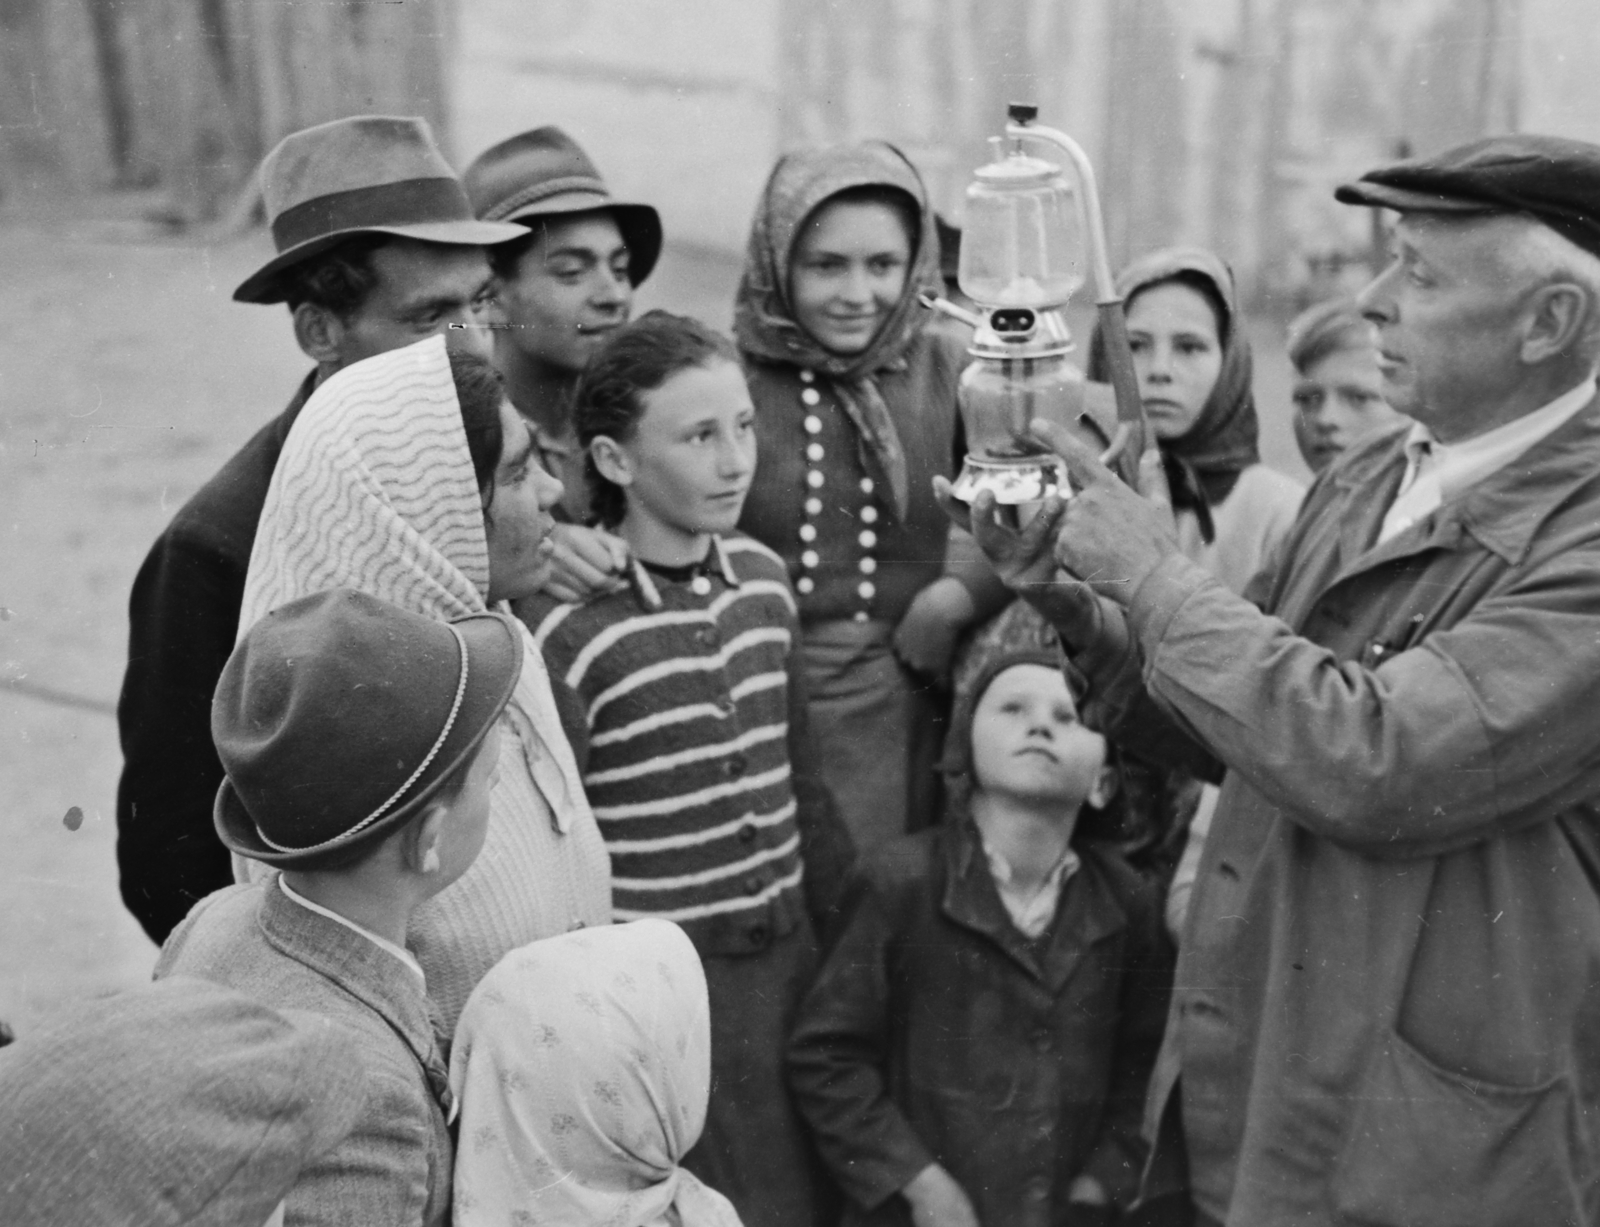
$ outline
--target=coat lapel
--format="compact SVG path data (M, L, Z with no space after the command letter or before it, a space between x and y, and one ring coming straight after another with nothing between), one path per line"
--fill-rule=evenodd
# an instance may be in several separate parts
M1063 885L1057 912L1044 945L1030 942L1011 921L991 875L976 828L970 820L958 820L945 838L946 885L940 908L948 920L987 938L1053 995L1061 992L1093 945L1125 926L1127 919L1103 887L1087 856L1076 872Z
M281 952L331 981L383 1018L415 1055L447 1120L455 1115L441 1048L442 1037L437 1033L428 998L410 970L404 967L395 957L352 930L294 903L281 892L276 876L265 887L257 919L266 941Z

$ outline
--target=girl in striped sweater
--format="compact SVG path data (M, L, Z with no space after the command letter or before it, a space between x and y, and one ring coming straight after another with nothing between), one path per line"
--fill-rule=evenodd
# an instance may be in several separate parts
M796 607L784 565L772 551L734 530L757 466L752 405L731 343L696 321L657 310L619 331L594 356L576 392L575 425L589 456L594 520L619 534L632 552L628 587L573 605L540 595L518 605L549 665L558 696L576 726L569 730L612 864L615 918L662 917L683 925L705 962L712 1015L713 1086L705 1133L684 1164L732 1199L746 1227L813 1227L829 1215L812 1184L814 1161L785 1085L782 1060L787 1031L817 962L817 935L827 936L854 851L819 772L807 725Z

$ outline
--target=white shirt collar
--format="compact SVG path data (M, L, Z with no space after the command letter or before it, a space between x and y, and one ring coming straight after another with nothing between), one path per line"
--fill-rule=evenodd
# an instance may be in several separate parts
M302 907L341 925L363 937L396 958L414 974L426 993L426 977L421 965L411 952L339 914L302 896L280 875L277 883L284 896Z
M1567 421L1593 399L1598 385L1594 374L1539 409L1476 436L1453 443L1441 443L1427 426L1414 422L1404 444L1409 464L1403 489L1413 480L1423 447L1430 448L1442 500L1447 501L1474 484L1495 473Z
M1014 882L1014 870L1003 854L982 841L990 873L1002 902L1014 925L1031 940L1042 935L1054 917L1063 884L1079 869L1080 859L1070 845L1033 893L1025 894Z

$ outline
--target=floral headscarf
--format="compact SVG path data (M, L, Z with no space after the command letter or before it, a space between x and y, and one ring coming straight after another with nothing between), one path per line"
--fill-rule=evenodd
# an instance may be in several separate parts
M936 220L925 186L916 169L899 149L883 141L869 141L855 145L792 153L780 159L769 178L752 225L746 261L735 305L734 331L741 351L758 359L807 367L832 378L861 439L865 466L884 480L893 494L895 515L903 521L909 497L904 450L874 377L880 371L904 369L906 350L925 325L927 312L917 301L919 294L939 295L943 291ZM849 188L880 186L904 191L919 213L919 228L904 290L877 336L862 354L840 355L825 348L795 321L787 288L794 246L804 222L828 198Z
M622 925L584 930L533 943L507 955L475 989L458 1024L451 1062L451 1082L463 1109L454 1180L454 1220L459 1227L495 1227L524 1221L546 1227L644 1227L677 1219L681 1227L741 1227L732 1204L679 1165L704 1127L710 1084L709 1006L703 969L691 942L679 927L662 919L645 919Z
M1225 312L1218 326L1223 358L1218 378L1193 427L1180 438L1159 440L1175 510L1192 509L1200 520L1205 541L1213 539L1209 509L1225 500L1243 469L1259 462L1257 415L1253 397L1251 351L1240 324L1235 278L1225 262L1205 249L1173 247L1156 250L1134 261L1117 276L1117 288L1129 306L1138 293L1163 282L1185 277L1202 279L1212 287ZM1091 342L1088 370L1090 379L1108 379L1103 340L1097 327Z

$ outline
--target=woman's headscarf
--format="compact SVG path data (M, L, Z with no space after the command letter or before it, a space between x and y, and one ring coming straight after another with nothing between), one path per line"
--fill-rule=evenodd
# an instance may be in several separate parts
M251 555L239 628L241 638L261 616L287 602L335 587L350 587L419 614L446 620L485 610L490 571L483 510L444 341L437 337L354 364L320 385L297 418L274 471ZM524 669L505 716L521 746L528 771L563 832L588 805L571 747L562 736L545 737L540 731L562 728L543 659L525 631ZM509 804L507 788L497 786L492 797L497 808ZM517 813L511 821L533 821L533 815Z
M533 943L508 954L475 989L459 1021L451 1062L450 1080L463 1109L453 1191L457 1227L485 1227L525 1221L547 1227L644 1227L667 1222L675 1209L681 1227L741 1227L732 1204L679 1165L704 1127L710 1084L709 1006L703 968L686 934L670 921L647 919L622 925L584 930Z
M1117 288L1128 305L1140 291L1184 275L1209 283L1224 311L1217 325L1223 357L1218 378L1193 427L1180 438L1159 440L1175 510L1193 510L1200 521L1204 541L1213 537L1209 508L1226 500L1242 470L1258 462L1258 421L1253 397L1251 352L1241 325L1234 277L1226 263L1205 249L1173 247L1154 251L1130 263L1117 277ZM1088 370L1090 380L1109 380L1103 342L1097 327L1091 342Z
M916 301L922 292L936 297L943 292L936 218L920 175L902 152L884 141L867 141L856 145L792 153L780 159L769 178L752 225L744 271L735 304L734 330L740 349L756 358L808 367L832 378L862 442L864 466L890 488L896 518L904 520L910 494L903 446L874 378L879 371L904 369L906 351L926 321L926 310ZM905 191L918 212L919 224L903 293L872 343L859 355L839 355L825 348L795 321L787 290L793 250L803 224L816 208L838 192L864 186L881 186Z

